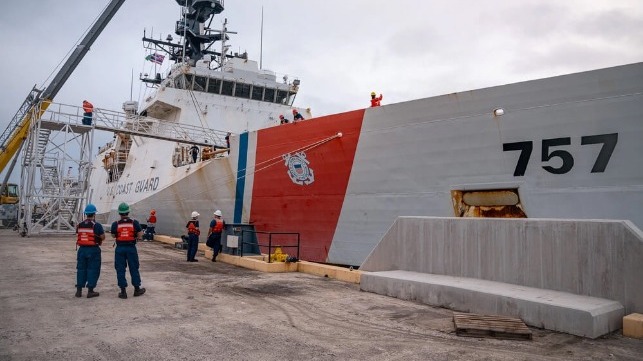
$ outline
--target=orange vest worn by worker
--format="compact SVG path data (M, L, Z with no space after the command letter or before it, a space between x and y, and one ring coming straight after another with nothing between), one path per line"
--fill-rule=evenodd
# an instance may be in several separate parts
M92 113L93 111L93 105L89 102L86 100L84 100L83 103L83 109L85 113Z
M214 218L216 219L213 220L215 221L215 225L210 229L211 233L221 233L223 229L223 224L224 224L223 220Z
M376 97L376 93L372 91L371 96L371 107L376 107L381 105L381 101L383 98L382 94L381 93L379 97Z
M94 232L94 222L90 220L85 220L78 225L77 232L77 246L98 246L100 241L97 241Z
M198 236L200 235L200 231L196 226L196 221L194 220L190 220L188 223L188 234L193 234Z
M122 219L117 222L117 232L116 241L121 242L134 242L136 238L134 224L132 219L126 218L128 219Z

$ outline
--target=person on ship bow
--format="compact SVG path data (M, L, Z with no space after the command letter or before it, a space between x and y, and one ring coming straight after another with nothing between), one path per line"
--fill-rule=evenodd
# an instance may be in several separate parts
M199 223L198 218L200 214L194 210L191 214L191 218L186 225L188 236L187 262L199 262L195 258L197 252L200 232L199 227Z
M295 122L299 120L305 120L305 118L295 109L292 110L293 116L293 122Z
M206 245L207 246L213 249L212 262L216 262L216 257L221 251L221 240L222 232L225 226L225 223L222 218L222 213L219 209L214 212L214 219L210 223Z
M289 120L284 117L284 115L279 115L280 123L281 124L285 124L289 123Z
M375 92L371 92L371 107L377 107L381 105L381 101L383 98L382 94L379 95L379 97L376 97L376 93Z
M129 267L131 279L131 282L135 289L133 294L135 297L143 295L147 289L141 287L141 280L139 270L139 260L136 245L136 241L141 235L142 229L138 221L129 217L130 208L128 204L124 202L118 206L118 212L120 216L120 220L113 222L111 226L111 233L115 240L116 245L115 254L114 266L116 270L118 285L120 289L119 298L123 299L127 299L126 286L127 288L127 280L125 276L126 268Z
M78 224L76 229L77 237L76 243L78 247L77 256L77 281L76 285L77 289L75 296L82 297L82 289L87 286L88 289L87 298L91 298L99 296L99 292L94 291L100 275L101 261L101 253L100 246L105 237L104 230L100 223L95 222L96 207L92 204L88 204L85 208L84 212L86 216L85 220Z

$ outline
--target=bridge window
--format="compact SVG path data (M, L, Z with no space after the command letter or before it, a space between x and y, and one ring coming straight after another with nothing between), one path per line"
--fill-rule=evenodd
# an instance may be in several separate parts
M206 77L196 76L194 79L194 90L197 91L205 91L207 88L207 79Z
M265 88L264 101L270 102L274 102L275 94L275 89L271 88Z
M252 99L255 100L262 100L263 98L263 93L264 87L254 85L252 91Z
M221 94L224 95L232 96L233 94L234 86L234 82L230 81L224 80L222 86L222 90Z
M285 104L287 98L288 92L284 90L278 90L277 93L276 103Z
M250 84L238 83L237 82L235 92L235 96L241 98L250 98L250 94L251 86Z
M208 93L219 94L220 94L221 89L221 85L222 81L220 79L210 78L207 90Z

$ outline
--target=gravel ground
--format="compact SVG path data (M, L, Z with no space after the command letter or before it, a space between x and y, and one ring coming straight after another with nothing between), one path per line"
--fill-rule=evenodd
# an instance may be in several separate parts
M138 244L142 281L148 292L141 297L132 297L132 287L128 288L129 299L119 300L114 267L112 242L107 240L102 248L102 269L97 289L101 296L93 299L75 297L75 246L71 237L44 237L22 238L8 230L0 230L0 360L393 360L643 360L643 341L625 338L617 333L594 340L536 329L533 341L513 341L482 338L463 338L455 335L451 311L360 291L357 285L299 273L265 274L218 262L213 263L199 255L199 263L186 263L184 252L156 242Z

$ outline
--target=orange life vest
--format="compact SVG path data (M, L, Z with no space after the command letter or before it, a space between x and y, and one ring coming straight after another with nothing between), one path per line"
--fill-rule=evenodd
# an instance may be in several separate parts
M221 233L223 228L223 221L219 219L214 219L215 223L215 225L210 229L211 233Z
M148 219L147 221L150 223L156 223L157 220L155 215L151 215Z
M383 98L381 94L379 97L372 98L371 101L371 107L376 107L381 105L381 101Z
M96 238L94 232L94 222L90 220L85 220L78 225L77 232L77 246L97 246Z
M126 218L128 219L122 219L117 222L117 230L116 241L121 242L135 242L135 231L134 224L132 219Z
M83 103L83 109L85 113L92 113L93 109L93 105L89 102L85 101Z
M196 221L191 220L191 221L188 222L188 234L194 234L198 236L200 235L200 231L197 227L196 225Z

